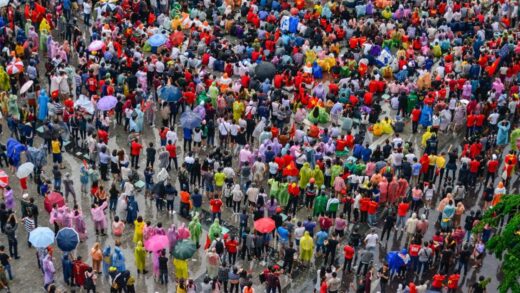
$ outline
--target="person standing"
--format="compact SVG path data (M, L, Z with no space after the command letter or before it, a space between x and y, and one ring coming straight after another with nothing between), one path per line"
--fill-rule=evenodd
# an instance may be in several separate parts
M131 149L131 164L132 168L139 169L139 157L143 147L138 141L137 137L136 139L133 140L130 147Z
M168 257L166 257L166 251L164 250L162 250L160 255L159 258L159 275L160 283L163 284L167 284L168 282Z
M99 242L96 242L90 252L90 254L92 258L92 267L95 273L100 273L101 271L101 263L103 256L100 244Z
M352 271L351 270L352 262L354 257L355 251L353 247L351 245L347 244L343 247L344 255L343 271L346 272L347 272L347 266L348 268L348 272Z
M65 200L68 201L69 195L70 194L72 194L74 204L76 204L76 194L74 190L74 182L71 177L70 173L66 173L65 175L65 179L63 180L64 192Z
M9 279L9 280L13 280L13 276L10 262L11 258L5 251L5 246L1 245L0 246L0 263L4 268L8 275Z
M387 263L384 263L382 267L380 268L378 273L380 280L380 288L381 288L380 292L382 293L386 293L386 288L390 278L390 272L389 267Z
M326 249L324 264L326 265L329 257L330 255L330 265L333 266L335 262L336 252L337 247L339 243L337 233L333 232L331 237L327 240L325 245Z

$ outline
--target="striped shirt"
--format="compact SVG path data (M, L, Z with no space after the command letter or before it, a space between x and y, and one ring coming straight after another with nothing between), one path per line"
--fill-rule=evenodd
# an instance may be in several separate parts
M35 224L34 219L27 217L26 216L23 220L24 227L27 232L29 233L33 230L35 229Z

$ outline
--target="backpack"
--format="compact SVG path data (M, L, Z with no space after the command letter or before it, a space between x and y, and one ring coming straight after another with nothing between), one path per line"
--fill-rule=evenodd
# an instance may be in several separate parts
M215 249L218 255L222 254L224 251L224 245L222 241L223 240L217 240L215 245Z

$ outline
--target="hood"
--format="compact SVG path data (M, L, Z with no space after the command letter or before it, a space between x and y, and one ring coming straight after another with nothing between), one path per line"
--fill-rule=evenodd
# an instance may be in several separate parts
M104 256L107 256L111 254L111 248L112 247L108 246L104 248L103 253Z

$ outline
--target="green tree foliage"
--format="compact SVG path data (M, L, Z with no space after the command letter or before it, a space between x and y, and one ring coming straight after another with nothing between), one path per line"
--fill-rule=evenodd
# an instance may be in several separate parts
M504 276L498 288L500 293L515 292L520 292L520 194L514 195L506 195L502 197L500 202L494 207L486 211L481 222L473 229L473 233L480 233L485 225L488 224L493 227L497 228L501 220L509 218L509 220L499 233L495 233L486 244L486 249L495 255L498 259L502 261L502 271Z

